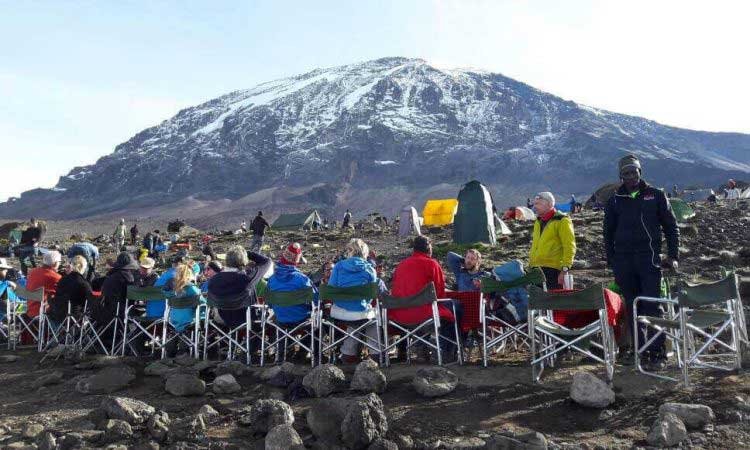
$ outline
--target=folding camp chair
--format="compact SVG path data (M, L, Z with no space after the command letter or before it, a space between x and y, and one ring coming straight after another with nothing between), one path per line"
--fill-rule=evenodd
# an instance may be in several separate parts
M164 324L164 319L163 315L154 316L148 314L148 306L146 309L147 313L144 315L138 315L134 314L134 308L144 305L161 303L166 305L166 296L164 291L159 287L144 287L128 286L123 318L123 335L120 354L124 357L127 346L134 355L138 356L138 351L133 345L135 341L141 339L141 336L149 342L152 353L158 349L161 349L161 333L157 330Z
M572 292L549 293L536 286L529 286L528 331L531 342L531 355L532 377L535 382L539 382L545 365L553 365L555 357L564 350L574 350L605 365L607 379L612 382L616 353L614 331L610 325L607 314L604 287L599 283L583 290ZM551 312L561 310L598 310L599 318L582 328L568 328L553 321ZM591 351L589 345L603 352L601 357Z
M687 388L690 384L688 371L690 367L715 369L728 371L741 369L741 344L743 333L743 323L738 318L743 310L739 290L739 278L734 272L720 281L695 285L684 283L678 287L676 299L668 298L639 297L635 299L633 309L634 331L639 324L656 331L641 344L639 340L639 333L635 331L635 356L636 366L641 373L652 376L673 381L680 381L670 376L648 371L641 366L640 357L659 336L664 335L673 342L677 357L677 362L682 372L682 380ZM638 304L645 301L659 303L667 306L667 317L639 316L637 310ZM713 352L712 349L723 349L723 353L719 351ZM727 330L730 334L725 337Z
M11 316L9 329L10 341L12 341L12 348L15 349L18 341L23 333L28 333L36 344L38 352L42 352L44 337L44 316L47 305L44 296L44 288L42 287L34 291L30 291L23 287L19 286L15 289L17 300L8 300L8 312ZM28 305L28 301L36 301L40 303L39 315L33 318L29 318L25 315Z
M261 353L260 366L265 365L265 353L266 347L276 347L276 363L286 359L287 350L290 346L297 345L302 349L310 353L311 365L314 366L316 362L315 342L317 337L318 315L318 308L314 301L314 292L312 287L291 291L277 291L267 290L264 295L265 303L257 306L261 311ZM290 324L277 323L273 321L273 307L288 307L297 305L310 305L311 311L308 318L298 323ZM275 330L275 337L270 339L268 333Z
M330 352L329 360L335 362L335 349L348 338L353 339L379 355L380 364L383 363L382 341L380 331L381 327L380 312L377 299L379 291L377 282L364 285L351 287L337 287L326 285L321 285L319 295L321 299L330 300L335 304L337 300L370 299L375 303L375 316L371 319L352 321L346 321L338 319L324 317L322 307L318 310L319 318L319 361L322 361L323 353ZM373 342L366 334L368 327L376 326L377 334L377 341ZM329 340L325 345L323 341L323 329L327 327ZM354 328L349 332L348 327Z
M92 316L92 312L89 307L89 302L87 301L84 306L84 312L81 320L81 324L78 347L85 353L91 349L99 350L107 356L113 356L118 346L118 329L123 328L123 322L120 315L121 304L116 304L114 317L105 324L99 324ZM111 331L111 341L108 346L104 341L103 337Z
M206 305L201 302L201 294L192 296L179 298L176 297L168 298L166 304L162 321L161 357L163 360L166 356L167 345L174 340L178 345L180 341L190 347L190 357L198 358L199 354L200 330L201 332L200 321L202 314L205 315ZM192 327L189 336L185 335L184 330L178 330L170 320L170 312L173 310L183 310L189 309L194 311L192 324L187 325Z
M389 295L382 295L379 302L381 313L381 323L383 327L384 343L382 353L386 367L391 363L386 354L402 342L406 342L407 361L410 362L409 350L419 342L436 352L438 365L442 365L443 356L440 346L440 341L447 338L440 336L440 329L441 325L438 306L441 301L450 302L455 318L456 316L455 307L450 299L438 300L434 284L430 282L418 293L412 296L403 298L393 297ZM432 316L419 324L404 324L388 319L388 311L393 310L416 307L431 304ZM449 343L456 345L457 363L462 364L462 354L457 319L454 323L455 340L447 339ZM389 344L389 329L393 329L400 336Z
M525 275L512 281L499 281L492 278L485 277L481 279L480 319L481 325L483 360L483 366L487 368L489 351L495 346L499 350L505 347L508 340L513 339L515 343L519 338L522 345L530 346L528 328L528 323L511 324L499 316L489 308L490 300L488 294L494 294L499 297L510 289L525 287L532 285L541 285L546 292L546 281L543 271L538 267L533 267Z
M42 352L58 345L65 345L67 346L78 343L78 334L80 333L82 324L80 314L77 318L76 314L75 316L70 300L67 304L66 314L62 321L58 324L53 323L48 314L44 314L44 324L42 328L44 332L42 336Z
M231 360L237 352L244 352L246 356L246 364L250 365L252 352L251 343L253 339L262 339L261 335L253 331L252 327L253 321L253 311L254 307L250 306L243 308L245 312L245 319L243 323L234 327L220 324L213 320L211 312L212 308L217 308L216 304L209 298L207 301L207 309L204 321L203 346L203 360L207 359L208 355L208 350L214 347L221 350L224 345L226 346L227 360Z

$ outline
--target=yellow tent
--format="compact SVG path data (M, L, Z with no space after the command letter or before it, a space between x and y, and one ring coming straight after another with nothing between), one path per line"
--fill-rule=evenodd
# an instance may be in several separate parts
M430 199L425 204L422 214L425 226L440 226L452 224L457 211L458 203L458 199Z

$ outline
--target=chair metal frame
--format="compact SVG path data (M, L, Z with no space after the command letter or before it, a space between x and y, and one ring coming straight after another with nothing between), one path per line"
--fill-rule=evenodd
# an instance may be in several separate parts
M120 351L121 356L125 355L127 346L134 355L138 355L137 350L133 347L131 343L140 336L145 335L151 344L151 349L152 355L157 349L161 350L162 344L161 339L163 334L157 331L158 327L163 327L164 321L164 316L140 317L132 316L131 313L135 307L141 303L146 304L153 302L163 302L166 309L167 297L162 288L153 286L145 287L128 286L126 299L124 307L123 324L123 334ZM145 320L150 321L144 325ZM132 331L128 330L132 325Z
M315 343L318 338L318 306L314 300L314 291L312 287L292 291L274 291L267 289L264 294L265 303L257 305L261 313L261 352L260 365L265 366L265 355L267 347L276 347L275 362L279 363L286 358L288 348L297 344L311 355L311 364L314 368L316 361ZM274 306L294 306L303 304L310 305L311 310L308 318L297 324L278 324L272 319L276 316L273 312ZM267 331L272 329L275 333L275 338L270 339ZM304 342L308 336L310 341L308 345ZM301 337L296 337L299 332L303 333Z
M45 351L57 345L71 345L72 342L77 346L79 343L78 335L80 334L82 326L82 320L73 314L71 302L68 300L66 315L60 324L55 328L46 313L44 317L45 325L43 327L47 334L43 336L43 343L41 351ZM64 335L64 342L60 341Z
M482 362L484 367L488 367L488 358L489 350L496 346L498 351L503 349L509 339L513 339L518 349L517 339L521 339L521 345L530 348L530 342L528 322L522 322L515 325L511 324L490 312L489 305L490 300L487 294L494 294L499 296L513 288L525 288L530 285L542 285L543 290L547 291L546 280L544 274L540 267L532 268L523 276L509 282L498 281L493 278L481 278L480 317L482 340Z
M47 303L44 297L44 287L31 291L19 285L14 291L17 298L16 300L7 300L8 304L7 311L11 316L9 323L9 343L12 342L12 349L16 350L18 338L25 332L29 333L37 346L37 351L40 352L43 350L45 315ZM39 314L35 317L28 319L23 318L24 313L19 312L19 307L24 305L28 308L28 300L40 302Z
M241 308L245 310L245 322L233 328L226 325L223 326L215 322L211 317L211 313L213 309L220 309L208 298L206 308L206 314L203 325L204 329L203 336L202 356L205 361L208 356L208 350L214 346L221 348L222 343L227 343L227 360L233 360L235 352L238 350L246 354L246 365L252 364L251 345L252 338L262 339L262 336L252 330L253 319L252 314L254 307L252 306ZM244 332L244 340L239 336ZM213 337L214 341L210 343L209 342Z
M402 342L406 341L407 362L411 363L410 350L416 343L420 342L436 352L439 367L443 365L443 357L439 342L444 339L456 346L457 364L463 364L463 358L455 306L452 299L437 299L434 282L430 282L418 293L409 297L401 298L388 295L381 295L379 302L381 323L383 328L384 343L382 353L386 367L390 365L390 361L386 354ZM388 318L388 310L395 309L401 309L427 305L428 303L431 307L432 316L418 324L402 324ZM440 334L441 322L439 312L439 303L450 303L455 319L453 324L455 336L455 340L443 338ZM389 327L402 334L391 343L389 339ZM430 341L430 337L434 339L434 343Z
M612 383L616 354L616 344L613 330L608 321L604 285L596 284L580 291L572 292L549 293L535 286L529 286L528 330L531 341L531 364L533 381L539 383L546 364L552 366L557 355L568 348L604 364L608 381ZM553 321L551 312L557 310L598 310L599 318L583 328L568 328ZM603 358L580 345L586 341L603 352ZM593 339L598 334L600 341Z
M322 362L323 354L335 349L349 337L365 347L378 353L379 362L382 366L384 357L380 309L378 297L379 293L378 283L370 283L366 285L350 287L338 287L327 285L321 285L319 293L322 305L322 299L329 300L334 304L338 301L361 298L370 299L374 304L374 317L370 319L363 319L352 321L324 317L324 308L321 306L318 310L319 336L318 360ZM367 328L375 325L377 332L377 343L373 345L366 334ZM329 341L324 345L324 339L323 332L327 327ZM336 353L334 350L329 358L333 364L336 360ZM354 327L352 331L346 330L349 326Z
M120 317L120 310L121 306L119 302L116 305L114 317L108 321L106 325L101 325L92 320L88 300L84 306L84 311L81 322L78 347L84 353L98 344L98 348L107 356L114 356L118 347L118 326L123 326L123 321ZM101 335L109 330L111 326L112 330L112 340L109 349L102 340Z
M640 373L662 379L677 382L682 381L685 387L690 387L689 369L692 367L713 369L725 371L741 370L742 366L741 346L747 333L745 326L743 306L739 290L739 276L731 271L724 279L715 282L692 285L684 281L679 284L676 297L663 298L640 296L634 300L633 317L636 368ZM671 340L677 357L677 364L681 371L681 379L650 371L641 365L641 356L657 338L662 335ZM638 316L637 307L640 302L652 302L665 305L667 310L666 318ZM640 324L657 332L640 345L637 328ZM730 356L733 361L729 364L711 363L706 359L723 359ZM729 353L705 353L713 346L725 349ZM730 329L731 344L720 336Z
M167 298L162 323L161 360L166 357L167 344L175 340L182 342L190 346L190 356L197 359L200 355L199 351L201 328L201 310L205 314L207 310L206 304L200 302L201 294L182 298L171 297ZM169 319L171 309L194 309L194 315L192 323L192 329L190 338L182 332L178 332Z

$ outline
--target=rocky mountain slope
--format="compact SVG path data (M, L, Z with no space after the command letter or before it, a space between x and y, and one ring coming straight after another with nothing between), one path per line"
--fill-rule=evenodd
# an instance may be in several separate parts
M230 215L260 206L277 211L313 206L334 212L349 206L393 212L409 201L418 203L430 196L455 196L461 183L476 177L493 188L500 207L525 197L531 192L546 188L561 194L592 192L598 184L615 178L614 160L627 151L644 157L648 178L660 184L717 184L730 176L745 178L750 169L750 135L693 131L669 127L645 119L613 113L567 101L496 73L439 69L420 59L386 58L362 63L318 70L231 93L180 112L157 126L144 130L92 165L73 169L52 189L35 189L0 205L0 217L21 217L33 214L56 218L71 218L126 211L135 214Z

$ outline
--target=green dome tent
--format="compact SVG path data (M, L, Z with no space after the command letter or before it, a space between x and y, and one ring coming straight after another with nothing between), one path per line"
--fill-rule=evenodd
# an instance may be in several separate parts
M683 200L679 198L670 198L669 201L675 216L678 222L685 222L686 220L695 216L694 210Z
M458 208L454 218L453 239L454 243L471 243L484 242L492 245L496 244L496 239L492 199L487 188L478 181L474 180L466 184L458 194Z
M320 216L317 210L311 210L301 213L281 214L272 225L272 229L279 230L288 230L313 229L313 223L322 223Z

